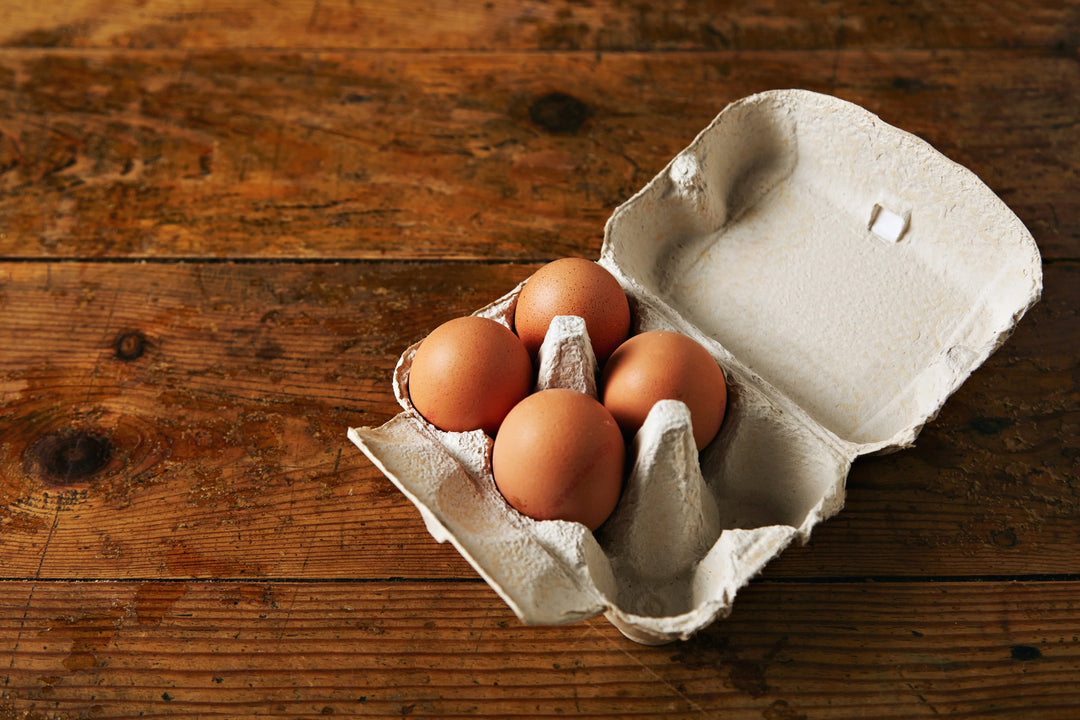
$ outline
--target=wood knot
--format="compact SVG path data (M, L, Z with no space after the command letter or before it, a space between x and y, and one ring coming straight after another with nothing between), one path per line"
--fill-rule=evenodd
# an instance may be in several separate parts
M147 340L144 334L138 331L125 331L118 334L114 342L115 355L117 359L127 362L132 361L142 356L147 346Z
M85 431L69 431L46 436L38 440L32 448L33 457L48 478L56 484L64 484L79 480L98 472L106 466L112 454L111 442L104 436Z
M1013 660L1024 662L1035 660L1042 657L1041 651L1035 647L1027 645L1012 645L1010 655Z
M539 98L529 108L530 119L536 125L549 132L556 134L567 134L575 132L585 123L589 115L588 107L579 100L567 94L560 92L553 92Z

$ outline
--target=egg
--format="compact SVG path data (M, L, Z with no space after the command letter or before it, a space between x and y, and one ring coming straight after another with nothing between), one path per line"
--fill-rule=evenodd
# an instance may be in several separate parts
M503 422L495 439L492 455L492 469L496 486L509 504L523 514L537 520L559 519L580 522L593 531L604 522L616 506L621 491L625 458L625 446L622 434L613 417L599 402L588 395L572 390L555 388L531 394L512 409Z
M455 318L439 326L422 341L415 353L408 376L408 394L413 405L422 416L437 427L446 431L463 432L480 429L493 438L503 419L514 406L532 390L533 366L528 353L519 338L506 326L494 320L476 316Z
M552 319L560 315L575 315L584 319L596 358L601 365L620 343L626 339L630 325L630 310L626 296L618 282L608 271L595 262L580 258L562 258L543 266L532 275L522 288L517 301L514 318L514 327L532 357L536 357Z
M696 448L701 451L718 433L726 411L727 387L723 371L707 350L690 337L672 331L650 331L633 336L617 348L606 364L601 378L603 403L626 434L631 437L641 426L654 403L662 399L680 400L689 407Z

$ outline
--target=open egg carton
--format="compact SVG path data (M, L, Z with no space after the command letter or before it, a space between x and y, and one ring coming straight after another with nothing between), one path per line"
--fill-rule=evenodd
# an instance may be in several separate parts
M725 370L730 397L721 433L699 454L695 448L685 405L676 401L658 402L632 443L628 480L613 515L594 534L576 522L531 520L509 507L494 485L490 462L491 440L481 432L447 434L426 422L409 403L407 384L415 344L400 359L392 382L403 412L379 428L349 428L351 439L416 506L435 540L450 541L524 622L566 624L602 613L631 640L652 644L684 639L730 611L737 591L792 542L806 542L814 526L842 509L846 476L856 456L908 446L949 396L1001 344L1042 291L1039 249L1022 223L978 178L922 141L848 102L803 90L777 90L751 96L728 106L683 152L609 219L599 262L619 280L631 303L634 333L657 329L680 331L701 343ZM553 322L540 356L537 387L571 387L596 396L596 365L582 320L566 316ZM511 326L520 286L476 313Z

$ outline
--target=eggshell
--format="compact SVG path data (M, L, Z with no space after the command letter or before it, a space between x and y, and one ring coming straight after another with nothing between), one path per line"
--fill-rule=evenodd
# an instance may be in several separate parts
M616 506L620 493L626 448L620 430L608 411L595 399L575 390L553 388L532 394L514 407L503 421L495 440L492 456L492 470L496 486L510 505L532 519L577 521L592 530L600 526Z
M725 414L727 392L723 371L705 348L691 338L676 332L656 330L633 336L617 348L605 365L602 382L602 401L626 434L632 437L642 425L654 404L665 399L680 400L689 407L697 451L702 449L716 436Z
M441 430L460 432L481 429L490 436L494 436L501 422L511 408L530 392L533 379L531 359L519 339L504 325L491 319L471 316L453 319L439 326L423 340L416 352L409 375L408 391L412 404L423 417Z
M557 316L577 316L584 319L596 358L601 364L628 335L630 324L630 311L627 299L620 285L608 271L595 262L580 258L563 258L544 265L530 277L522 289L516 307L514 319L515 330L529 351L531 356L535 357L553 319Z

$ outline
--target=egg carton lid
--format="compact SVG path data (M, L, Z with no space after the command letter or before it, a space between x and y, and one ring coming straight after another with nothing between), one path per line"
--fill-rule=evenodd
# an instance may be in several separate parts
M909 133L896 129L853 103L802 90L776 90L733 102L644 188L615 211L606 226L600 261L624 286L635 313L635 330L674 329L696 338L720 361L729 377L729 414L718 438L698 457L684 450L689 417L667 403L659 403L637 439L648 447L612 519L594 535L579 523L529 520L503 503L490 475L490 441L481 433L443 433L424 421L408 403L406 383L413 347L402 354L393 386L404 411L380 428L350 428L349 437L417 507L435 540L451 542L525 623L571 623L603 612L627 637L652 644L687 637L730 611L736 592L792 541L806 541L813 527L842 508L846 475L856 455L908 445L945 400L1004 339L1041 293L1041 265L1035 242L1014 214L975 176ZM476 313L508 324L520 286ZM674 554L657 553L660 546L682 549Z
M663 314L687 333L710 340L724 364L785 403L798 406L848 450L857 454L910 444L951 393L1005 340L1017 321L1041 295L1042 274L1039 250L1025 226L979 178L914 135L891 126L854 103L802 89L760 92L730 105L636 195L615 210L607 223L600 261L638 301Z

